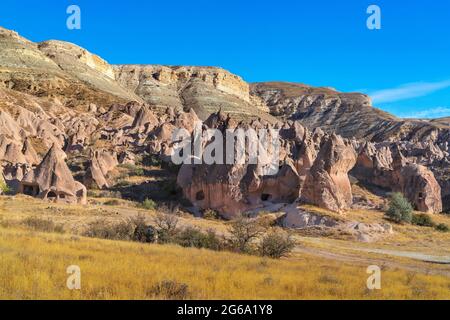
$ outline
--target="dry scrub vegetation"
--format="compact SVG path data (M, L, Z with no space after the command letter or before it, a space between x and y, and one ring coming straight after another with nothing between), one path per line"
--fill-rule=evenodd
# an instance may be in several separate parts
M177 239L179 245L146 243L90 238L81 236L89 225L99 220L113 222L124 221L138 214L147 219L154 219L157 215L156 211L128 206L126 202L115 205L66 206L47 203L26 197L0 197L0 299L317 299L450 299L450 278L431 265L425 267L417 261L390 257L397 263L379 264L382 268L382 290L371 291L366 289L368 261L374 261L375 254L359 252L358 257L366 260L351 260L333 259L332 254L348 254L354 242L317 238L302 239L289 257L276 260L265 257L222 251L182 247L184 241L191 242L199 236L194 229L189 229ZM398 225L394 237L376 245L391 248L400 245L415 245L435 251L448 252L448 234L440 233L431 228L408 225ZM230 223L217 220L196 219L186 216L179 216L179 226L205 231L212 229L219 235L230 229ZM71 265L81 266L82 290L72 292L66 288L66 268ZM271 245L284 239L269 233L273 237L260 248L266 252L271 252ZM239 230L248 232L249 238L261 231L249 229L244 225ZM435 221L449 223L449 217L435 216ZM330 250L330 256L322 256L316 252L326 250ZM359 216L364 214L353 210L348 216ZM371 248L370 244L357 243L360 248ZM382 212L372 217L382 219ZM238 243L245 249L247 243ZM402 268L403 264L414 268ZM123 228L126 235L130 230Z
M382 290L370 291L366 289L366 267L303 255L301 259L275 260L231 253L164 245L146 244L94 239L50 233L41 233L0 227L0 241L2 249L2 258L0 262L0 297L4 299L312 299L316 298L363 299L381 298L386 299L449 299L450 279L442 276L420 274L398 270L383 270ZM82 288L79 292L66 289L66 267L74 264L79 265L82 273L81 280Z

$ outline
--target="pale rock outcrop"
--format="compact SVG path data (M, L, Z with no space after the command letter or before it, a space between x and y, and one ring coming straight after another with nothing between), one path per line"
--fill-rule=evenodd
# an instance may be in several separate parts
M134 165L136 162L136 155L133 153L129 151L124 151L119 154L119 163L122 164L130 164Z
M333 134L324 138L319 153L307 176L301 193L301 197L303 201L337 212L341 212L349 208L352 203L352 195L350 182L347 174L354 165L356 161L356 154L351 146L340 137Z
M132 130L137 132L141 132L144 131L149 132L155 127L159 124L158 118L156 116L152 111L150 111L148 107L144 106L138 111L138 112L135 117L132 126Z
M34 148L32 144L28 138L26 138L23 145L22 152L24 156L25 160L25 162L31 165L38 165L41 161L40 157L39 157Z
M2 134L0 136L0 161L3 161L11 163L26 163L26 161L25 157L22 152L22 147L20 144L9 138L6 135Z
M21 140L23 136L22 130L20 126L18 124L7 112L3 111L0 110L0 134L3 134L17 141Z
M70 170L65 162L66 154L55 145L53 145L37 168L27 173L20 183L19 192L46 200L50 201L66 203L72 203L87 204L87 194L86 187L82 184L74 180Z
M204 209L210 208L219 211L225 218L230 218L244 212L273 203L290 203L301 197L302 201L314 204L324 208L338 212L346 211L352 203L352 196L350 184L347 173L353 167L356 160L356 155L350 143L335 135L326 135L322 130L316 130L312 133L298 123L292 122L282 125L280 132L280 146L279 155L280 167L278 172L274 175L266 174L261 164L222 165L218 164L208 165L184 164L180 170L178 178L178 182L185 195L194 205ZM229 118L219 112L210 116L205 123L223 131L229 129ZM268 126L262 121L252 121L249 127L259 129ZM240 122L234 130L248 127Z
M299 208L297 203L293 203L283 209L285 213L279 220L280 224L285 228L300 229L310 227L334 227L339 224L335 219L310 212L303 210Z
M96 150L91 153L90 165L85 177L84 182L87 186L92 186L94 185L101 189L110 187L107 179L108 173L114 169L119 163L117 159L117 153L105 150Z
M356 166L352 170L352 174L361 181L393 191L403 193L406 198L410 201L417 210L430 213L438 213L442 211L442 201L441 188L432 171L424 166L413 163L410 159L404 156L398 144L379 144L367 143L362 146L358 157Z
M413 203L417 210L429 213L438 213L442 212L442 207L441 188L435 178L433 173L430 170L423 166L414 164L409 164L401 168L399 182L400 190L411 203Z

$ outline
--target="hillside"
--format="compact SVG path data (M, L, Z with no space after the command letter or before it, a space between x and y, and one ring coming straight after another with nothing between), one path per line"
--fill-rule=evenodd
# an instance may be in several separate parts
M390 114L372 106L370 98L366 95L358 93L342 93L330 88L313 87L301 84L282 82L264 82L251 84L251 93L261 98L268 106L272 115L295 120L299 120L306 126L310 128L320 127L326 130L335 132L347 138L365 139L375 142L404 140L413 142L426 141L436 130L450 130L449 124L441 120L429 121L400 119Z
M276 122L274 118L267 113L268 109L258 98L249 95L249 85L239 77L220 68L208 67L174 67L153 65L137 66L129 65L113 66L100 57L74 44L62 41L51 40L38 43L34 43L22 37L15 32L0 27L0 95L4 98L0 102L0 108L13 111L12 104L33 110L42 109L62 112L66 107L80 111L87 111L89 105L93 103L100 107L106 108L115 103L126 103L131 101L144 102L157 109L164 109L170 107L177 109L194 109L201 119L205 120L211 113L221 110L237 120L262 118L270 122ZM25 99L16 99L17 91L23 95Z

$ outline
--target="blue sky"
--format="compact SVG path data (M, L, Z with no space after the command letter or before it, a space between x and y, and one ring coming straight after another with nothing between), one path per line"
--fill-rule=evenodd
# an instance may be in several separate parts
M0 25L14 30L34 41L57 39L73 42L101 56L111 63L127 63L219 66L239 75L249 82L278 80L304 83L316 86L330 86L342 91L361 91L372 96L376 106L400 116L440 117L450 115L450 2L446 0L421 1L401 0L349 0L343 1L321 0L312 1L288 0L265 1L243 0L168 0L164 1L142 0L115 1L95 0L40 0L11 0L0 3ZM369 30L366 26L367 8L371 3L381 7L382 30ZM66 26L66 9L73 3L81 8L81 30L68 30Z

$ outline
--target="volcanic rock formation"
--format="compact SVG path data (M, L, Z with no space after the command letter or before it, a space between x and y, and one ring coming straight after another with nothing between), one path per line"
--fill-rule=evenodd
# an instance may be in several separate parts
M80 183L74 180L71 172L65 162L66 156L64 152L54 145L48 152L37 168L28 172L21 181L18 192L37 197L42 199L57 202L87 204L87 192L85 187Z

